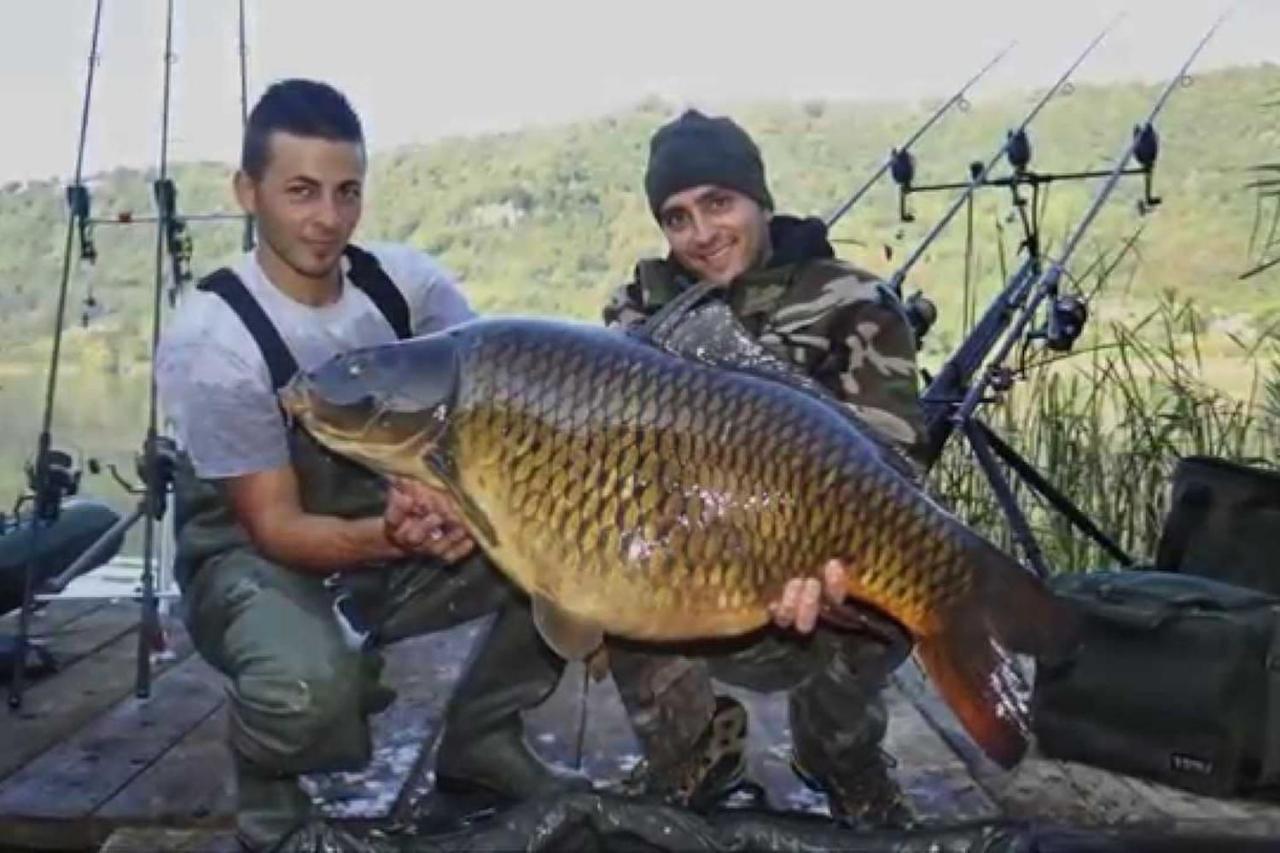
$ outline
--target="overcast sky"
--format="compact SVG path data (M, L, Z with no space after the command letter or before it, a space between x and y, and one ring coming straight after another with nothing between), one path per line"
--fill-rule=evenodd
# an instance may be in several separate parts
M764 0L507 0L352 0L247 0L250 102L270 81L288 76L323 77L346 91L361 113L373 150L447 135L559 121L628 107L648 94L714 106L752 98L896 98L948 94L1012 38L1018 47L974 96L1049 84L1105 23L1124 10L1126 16L1077 76L1077 80L1167 79L1227 3L1223 0ZM0 97L6 119L0 158L0 180L72 174L95 0L0 0ZM154 165L159 151L165 0L106 0L86 157L87 173L119 165ZM234 160L240 127L236 0L177 0L175 18L170 158ZM1280 60L1280 0L1243 0L1201 57L1197 69Z

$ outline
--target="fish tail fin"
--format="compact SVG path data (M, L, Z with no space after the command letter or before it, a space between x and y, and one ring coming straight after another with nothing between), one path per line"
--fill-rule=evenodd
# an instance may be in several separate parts
M916 650L923 668L973 739L996 762L1007 769L1019 762L1026 750L1030 731L1029 710L1029 689L1014 660L1013 653L1026 654L1042 660L1058 658L1074 645L1078 632L1076 616L1052 591L1005 553L976 536L968 552L975 581L967 596L941 615L939 629L921 640Z
M1055 661L1070 653L1079 641L1080 616L1068 602L1055 594L1042 580L1004 551L974 533L968 550L977 581L973 589L984 608L993 632L1011 651L1044 660Z

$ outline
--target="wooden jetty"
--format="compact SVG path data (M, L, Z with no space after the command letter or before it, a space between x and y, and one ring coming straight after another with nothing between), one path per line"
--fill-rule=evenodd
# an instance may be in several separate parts
M53 601L36 616L35 629L59 659L60 670L35 677L20 711L0 709L0 850L230 850L231 771L223 740L226 702L224 680L195 654L179 622L166 618L167 649L157 657L151 696L143 701L133 696L138 605L127 602ZM1050 821L1069 826L1142 827L1169 834L1226 833L1250 839L1280 838L1280 803L1208 798L1099 769L1031 756L1012 773L1002 772L977 753L921 674L909 663L897 673L889 693L891 720L886 747L897 762L895 771L922 823L1008 818ZM482 622L397 644L388 650L388 678L399 691L399 701L375 719L375 757L366 772L315 776L306 780L333 819L354 825L385 822L431 788L431 754L444 703ZM557 692L528 718L529 738L546 757L581 766L599 780L621 780L639 757L611 681L585 684L580 667L570 667ZM751 770L777 808L823 812L822 800L800 784L788 768L789 737L784 698L732 690L751 707ZM13 631L12 616L0 621L0 633ZM580 713L585 688L587 713Z

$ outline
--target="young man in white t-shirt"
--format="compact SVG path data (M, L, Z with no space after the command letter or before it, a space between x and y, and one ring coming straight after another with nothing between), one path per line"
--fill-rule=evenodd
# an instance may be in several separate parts
M387 487L364 470L329 454L283 419L275 391L299 369L311 369L338 352L444 328L474 316L453 278L428 255L399 245L358 248L348 243L360 217L366 161L360 122L341 94L324 84L292 79L270 87L249 116L235 189L240 205L257 219L258 247L228 268L208 276L182 301L162 340L155 367L159 393L182 450L176 477L176 573L183 595L183 614L199 653L230 678L230 739L237 775L237 829L246 848L358 849L357 843L312 817L310 801L297 784L299 773L356 769L370 758L367 716L390 705L394 694L378 683L378 645L496 612L496 620L465 671L448 707L436 763L437 786L518 798L586 785L586 780L542 763L524 742L520 712L539 703L554 689L564 666L538 638L526 604L480 554L443 496L414 483Z

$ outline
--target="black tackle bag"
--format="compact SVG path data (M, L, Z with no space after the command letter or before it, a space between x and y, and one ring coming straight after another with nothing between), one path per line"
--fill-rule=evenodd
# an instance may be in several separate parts
M1207 456L1190 456L1179 461L1172 478L1169 510L1163 526L1155 560L1157 569L1204 576L1280 596L1280 472Z
M1152 779L1203 794L1231 795L1272 787L1280 783L1280 597L1194 575L1138 570L1063 575L1052 580L1054 588L1082 614L1082 641L1074 655L1060 663L1038 665L1033 694L1034 731L1043 754Z

